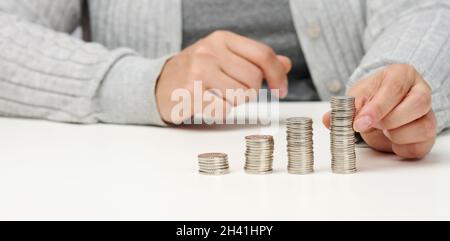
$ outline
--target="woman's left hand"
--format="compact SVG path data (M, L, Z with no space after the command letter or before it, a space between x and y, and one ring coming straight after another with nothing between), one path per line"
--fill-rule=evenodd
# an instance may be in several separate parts
M392 152L401 157L411 159L421 158L430 152L435 142L437 125L435 115L432 109L432 91L429 85L411 65L395 64L387 67L381 71L365 79L358 82L348 93L349 96L355 97L357 113L354 124L355 131L359 132L368 145L377 150L385 152ZM323 120L324 124L329 128L330 124L330 113L325 113Z

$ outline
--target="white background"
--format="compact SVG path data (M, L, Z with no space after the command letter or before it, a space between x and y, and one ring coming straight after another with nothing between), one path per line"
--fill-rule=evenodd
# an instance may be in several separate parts
M293 116L309 116L314 118L315 124L314 129L316 173L305 176L288 175L286 171L287 166L285 131L283 126L275 136L276 147L275 174L264 176L244 174L244 139L246 135L260 133L260 128L255 126L198 127L177 129L142 126L87 125L73 125L41 121L0 118L0 219L171 219L180 220L267 219L271 220L336 219L450 219L450 134L440 135L431 155L421 161L404 161L392 155L383 154L367 149L357 149L359 173L352 175L337 175L330 172L329 132L321 124L321 116L328 108L328 103L282 103L281 119ZM204 152L227 152L230 158L231 174L223 176L203 176L198 174L196 156Z

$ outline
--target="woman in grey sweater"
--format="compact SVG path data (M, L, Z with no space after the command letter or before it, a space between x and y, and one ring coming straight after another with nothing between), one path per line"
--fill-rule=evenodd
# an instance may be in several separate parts
M450 126L450 2L445 0L332 0L91 0L87 1L71 0L1 0L0 8L0 115L80 123L110 123L164 125L175 121L169 114L176 103L171 100L171 93L178 88L193 89L194 80L203 80L205 89L260 89L265 79L270 89L279 89L280 97L292 100L328 100L331 96L348 94L356 97L359 113L355 120L355 128L370 146L378 150L392 152L407 158L420 158L431 150L437 133ZM68 36L82 21L85 41ZM329 126L329 114L324 114L324 125Z

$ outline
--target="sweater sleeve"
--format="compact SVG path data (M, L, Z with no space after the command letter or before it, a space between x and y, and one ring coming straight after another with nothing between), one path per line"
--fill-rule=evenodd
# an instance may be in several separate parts
M148 59L141 57L132 50L123 48L110 50L97 43L87 43L72 37L65 33L73 31L79 21L80 3L76 0L61 1L47 0L26 1L22 0L1 0L0 8L0 115L12 117L38 118L56 121L76 123L95 123L140 124L165 125L159 116L155 96L156 81L163 66L168 57L156 59Z
M450 2L446 0L425 0L421 1L411 0L400 0L396 1L386 0L371 0L366 2L367 25L364 38L364 45L366 54L359 66L350 79L347 87L349 88L359 80L391 64L409 64L415 67L432 88L433 92L433 109L436 114L439 132L450 126Z

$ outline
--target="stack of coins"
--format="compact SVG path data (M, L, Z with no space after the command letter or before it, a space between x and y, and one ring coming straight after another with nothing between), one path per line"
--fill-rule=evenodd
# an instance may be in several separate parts
M245 157L246 155L245 171L250 174L267 174L272 173L273 169L273 162L274 142L273 137L268 135L252 135L246 137L246 150Z
M355 112L355 99L352 97L341 96L339 97L333 97L331 101L331 145L332 167L333 173L344 174L351 174L357 172L356 165L355 142L355 136L353 128L353 123Z
M313 128L312 126L313 122L311 118L296 117L287 119L287 136L288 168L288 173L293 174L308 174L314 172L314 163L313 140Z
M227 154L221 153L206 153L198 155L199 167L199 172L200 174L209 175L221 175L228 174L229 172L229 167L228 158Z

